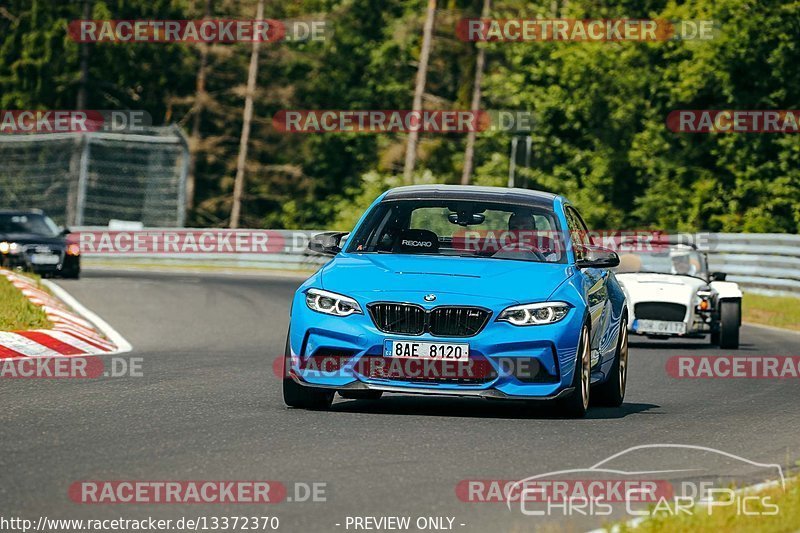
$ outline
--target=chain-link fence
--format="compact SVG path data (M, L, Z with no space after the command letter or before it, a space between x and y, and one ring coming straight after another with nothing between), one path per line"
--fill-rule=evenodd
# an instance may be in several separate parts
M185 139L177 127L147 128L145 134L107 133L17 135L0 135L0 208L42 208L59 224L76 225L107 225L110 219L141 222L144 226L167 227L183 226L185 217L185 183L188 164L188 147Z

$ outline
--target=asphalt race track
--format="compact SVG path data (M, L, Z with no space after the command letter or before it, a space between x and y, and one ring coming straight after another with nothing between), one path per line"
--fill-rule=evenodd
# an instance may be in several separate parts
M657 342L632 340L628 394L623 410L593 408L586 420L565 420L554 417L546 408L530 408L511 402L390 395L375 403L337 399L329 412L290 410L282 403L280 381L273 373L272 362L282 353L288 321L288 302L300 280L293 277L87 271L83 280L57 282L113 326L135 347L126 357L141 357L143 376L86 380L5 380L0 383L0 473L0 505L6 515L59 518L85 518L274 515L281 518L281 531L345 531L346 516L450 516L456 531L531 531L531 518L496 503L464 503L456 497L455 486L463 479L516 479L559 469L586 467L636 444L675 443L713 447L760 462L792 467L800 457L800 380L741 379L679 380L666 375L665 364L672 355L720 354L704 341ZM279 480L292 490L293 483L326 483L327 502L288 502L267 506L225 505L81 505L70 501L66 490L74 481L89 480ZM741 355L799 355L800 335L744 326ZM552 528L579 530L603 524L598 519L562 518L539 523ZM631 469L652 467L646 454L639 454Z

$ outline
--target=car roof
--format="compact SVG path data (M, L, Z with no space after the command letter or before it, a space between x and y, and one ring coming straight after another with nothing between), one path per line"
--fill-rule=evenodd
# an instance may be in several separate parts
M28 214L43 215L44 211L40 209L0 209L0 215L24 215Z
M419 199L447 199L501 202L526 205L552 205L554 200L559 196L551 193L527 189L463 185L415 185L399 187L389 190L384 197L384 201Z

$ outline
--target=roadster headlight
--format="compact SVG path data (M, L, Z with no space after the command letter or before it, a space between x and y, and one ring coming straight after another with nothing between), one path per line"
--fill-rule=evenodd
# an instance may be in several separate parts
M708 285L704 285L699 288L696 294L695 299L695 306L697 310L704 311L708 311L711 306L710 298L711 300L712 293L711 289Z
M555 323L563 319L567 314L570 308L569 304L562 302L543 302L537 303L520 305L509 307L502 311L496 320L501 321L505 321L517 326L542 325Z
M323 313L338 316L348 316L352 314L362 314L362 311L358 303L353 299L349 297L320 289L309 289L306 293L306 304L312 310Z
M5 254L16 254L20 252L20 246L16 243L11 243L3 241L4 242L0 242L0 253Z

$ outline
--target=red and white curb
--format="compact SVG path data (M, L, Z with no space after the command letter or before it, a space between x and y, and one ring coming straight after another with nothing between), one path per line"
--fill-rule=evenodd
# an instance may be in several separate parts
M54 295L48 293L39 288L33 280L4 269L0 269L0 275L4 276L34 304L42 308L48 318L54 325L53 329L43 329L10 332L0 331L0 359L32 357L51 357L80 356L123 353L132 350L131 345L109 325L95 314L88 310L58 285L47 280L41 281Z

